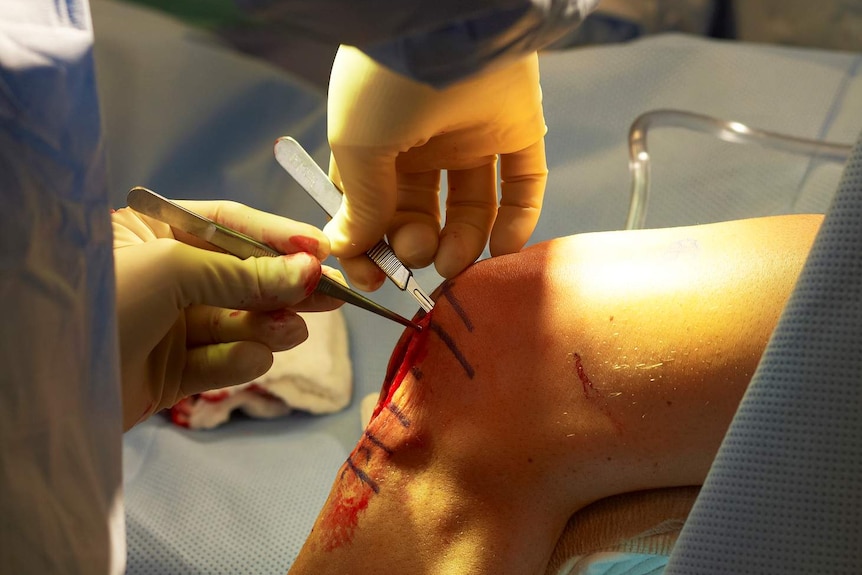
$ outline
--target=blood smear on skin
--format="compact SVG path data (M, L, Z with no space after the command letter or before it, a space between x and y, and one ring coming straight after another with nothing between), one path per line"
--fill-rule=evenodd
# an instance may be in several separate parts
M423 328L420 332L413 334L411 338L407 343L407 349L397 371L391 381L384 383L384 389L388 386L386 393L385 399L379 402L372 414L372 420L391 402L395 393L406 377L425 357L428 351L428 336L432 330L428 329L431 319L432 314L428 313L417 323Z
M350 542L357 527L359 514L367 508L372 491L368 489L360 489L358 494L354 496L344 496L340 494L334 501L332 505L321 518L319 527L322 531L323 547L325 551L332 551Z

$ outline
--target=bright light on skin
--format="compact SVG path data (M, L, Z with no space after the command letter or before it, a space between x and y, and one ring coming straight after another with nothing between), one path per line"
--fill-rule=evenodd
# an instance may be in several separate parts
M745 125L738 122L727 122L730 129L737 133L743 134L747 134L750 132L749 128Z
M579 269L577 276L565 280L573 282L572 291L599 302L617 299L624 301L648 297L667 288L669 275L674 277L674 285L678 286L695 280L695 267L691 266L692 258L696 258L700 247L696 238L687 237L675 228L664 230L649 230L649 234L643 234L644 242L638 246L636 254L632 252L633 244L628 234L612 233L582 234L575 244L551 250L549 260L550 270ZM579 258L578 253L588 253L590 265L571 265ZM631 231L635 235L641 232Z

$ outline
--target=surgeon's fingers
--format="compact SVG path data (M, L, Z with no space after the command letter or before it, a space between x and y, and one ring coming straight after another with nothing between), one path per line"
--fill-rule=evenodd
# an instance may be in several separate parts
M334 146L330 168L330 177L340 187L344 194L340 208L331 221L326 224L323 231L330 238L332 253L341 258L352 258L365 252L382 238L395 212L396 204L396 191L395 152L387 148L340 146Z
M187 345L190 347L238 341L252 341L266 345L272 351L281 351L293 348L307 339L307 328L303 319L292 310L282 309L263 312L253 312L241 310L231 310L209 306L192 306L186 310L186 329Z
M236 202L226 201L198 201L182 200L177 203L220 224L242 233L270 246L277 251L286 254L304 252L313 255L320 260L326 259L330 253L329 239L321 230L309 224L258 210ZM178 239L184 239L181 234L177 234Z
M487 242L497 211L496 178L496 157L491 157L487 162L473 169L461 170L449 170L448 175L449 187L446 210L446 222L440 237L440 244L435 261L435 267L440 275L447 278L453 277L475 261L481 254Z
M162 258L163 268L159 273L174 291L173 304L180 310L196 303L232 309L271 310L294 306L312 294L321 276L321 264L314 256L303 252L283 256L250 258L242 260L230 255L200 250L178 242L163 245L162 249L173 251Z
M501 155L501 196L500 205L490 238L490 254L494 256L517 252L525 245L536 226L540 215L548 174L544 143L544 138L534 144L518 152Z
M370 292L379 289L386 280L386 275L371 259L364 254L350 258L340 258L339 262L342 268L350 280L353 286L363 291Z
M187 346L195 346L246 340L266 344L272 351L282 351L296 346L307 338L307 329L304 321L296 312L322 312L334 310L342 306L344 302L331 296L316 292L290 309L285 308L268 311L252 311L228 309L204 305L194 305L186 309L186 322ZM346 282L340 271L323 265L323 273L346 286Z
M407 266L413 268L420 268L428 266L433 262L439 245L440 225L440 203L439 199L440 181L440 173L438 169L414 173L398 172L398 196L397 211L387 232L389 242L399 259Z
M240 341L236 342L208 345L190 349L187 354L185 368L183 372L180 394L176 401L184 397L205 391L249 382L265 374L272 367L273 358L272 353L266 345L256 342Z
M373 291L379 288L385 282L385 275L363 252L353 256L339 256L338 259L343 270L355 287L363 291ZM343 183L339 169L334 157L335 156L331 156L329 170L329 177L339 189L343 189Z

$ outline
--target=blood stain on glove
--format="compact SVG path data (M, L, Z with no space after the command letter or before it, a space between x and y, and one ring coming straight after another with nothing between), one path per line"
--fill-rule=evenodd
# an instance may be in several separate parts
M319 245L321 243L317 239L305 236L296 235L289 238L289 243L294 246L297 250L311 254L316 256L319 252Z
M297 314L291 310L286 308L282 308L284 309L280 309L267 312L267 316L271 319L274 324L283 324L295 317ZM281 327L279 326L273 325L272 328Z
M286 241L280 236L276 236L265 231L262 233L262 241L277 251L283 254L306 253L318 258L321 256L320 251L320 240L309 236L297 235L290 236Z
M318 265L304 280L304 287L306 296L310 296L315 290L321 278L322 272L322 268Z

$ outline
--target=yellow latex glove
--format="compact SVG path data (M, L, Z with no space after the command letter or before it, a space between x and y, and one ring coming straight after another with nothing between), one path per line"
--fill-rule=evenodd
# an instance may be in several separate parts
M313 293L322 272L320 261L329 255L329 241L317 228L231 202L181 202L185 207L264 242L289 255L241 260L234 256L205 249L206 243L178 231L176 239L171 227L125 207L112 215L125 429L185 397L202 391L247 382L265 373L272 366L272 352L292 348L308 338L305 323L295 311L320 311L338 308L340 301ZM327 275L339 276L335 270L327 270Z
M345 194L340 210L324 229L349 278L361 289L376 289L386 277L362 254L386 234L397 256L410 267L425 267L433 261L439 274L450 278L475 261L489 241L492 256L520 251L530 236L539 218L547 177L544 143L545 126L541 101L538 60L535 54L443 89L435 89L387 70L354 47L340 47L331 72L328 102L328 135L332 153L330 176ZM440 228L439 190L441 169L447 169L448 191L444 228ZM496 160L500 158L501 195L498 204Z

